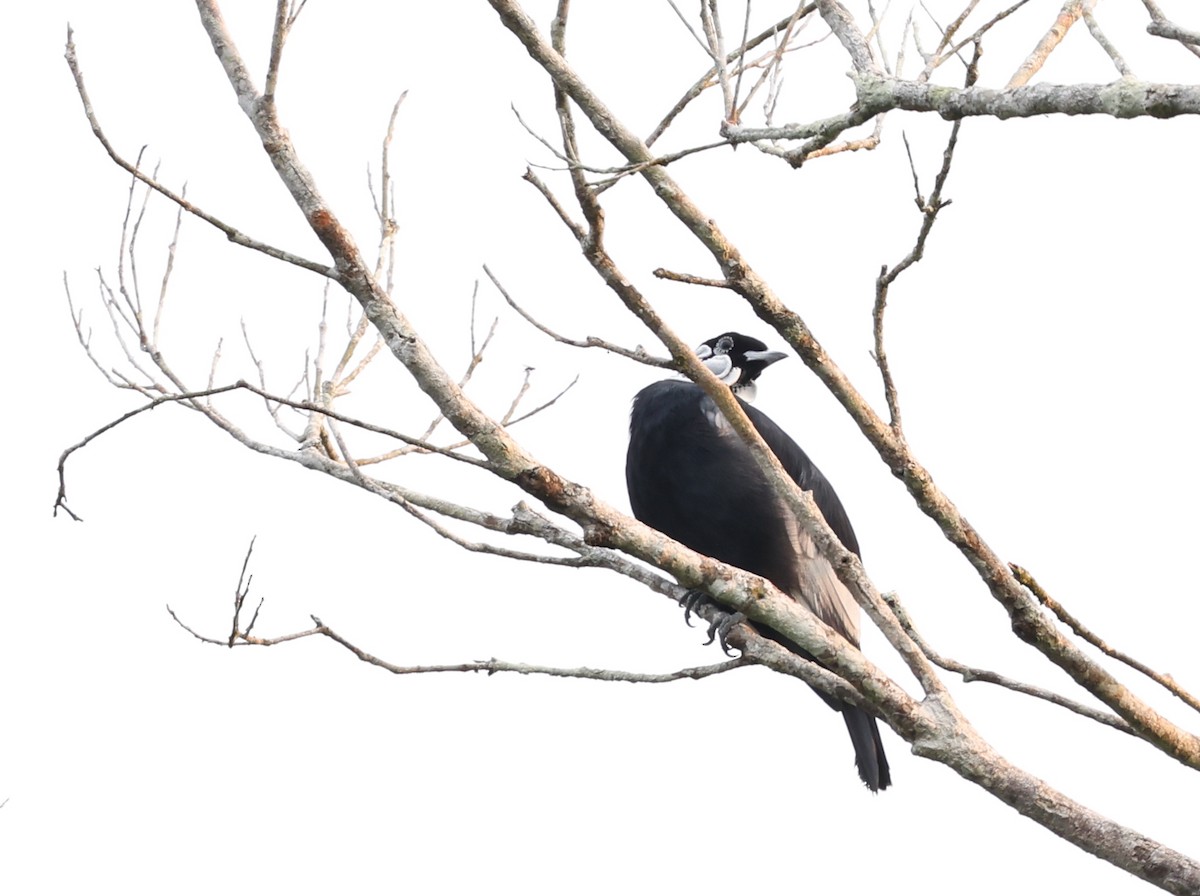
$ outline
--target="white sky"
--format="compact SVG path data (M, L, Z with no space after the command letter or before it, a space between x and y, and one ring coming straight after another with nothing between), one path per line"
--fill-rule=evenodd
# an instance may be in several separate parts
M249 234L322 259L256 143L188 3L58 1L10 22L3 105L9 325L0 330L9 371L4 473L7 582L0 609L0 890L13 893L274 891L723 893L747 884L780 891L1147 893L1150 887L1068 846L884 732L896 787L874 799L858 783L843 725L800 683L754 669L700 682L639 686L496 676L389 677L324 641L229 652L195 642L168 618L166 602L205 634L227 632L233 585L251 535L263 635L303 629L312 612L363 647L398 663L503 659L659 671L719 660L672 604L610 574L527 568L462 552L376 499L244 450L182 409L164 408L104 436L72 461L68 486L82 525L50 517L58 452L136 403L103 383L76 345L62 291L64 269L107 361L117 363L95 296L95 268L112 277L127 183L90 135L61 53L70 19L97 112L120 151L161 162L160 177ZM893 289L888 339L912 443L937 480L1004 557L1027 566L1058 598L1112 642L1200 689L1193 556L1200 482L1195 471L1197 121L969 121L926 259ZM485 4L335 4L311 0L283 62L280 113L320 187L368 249L375 238L365 181L395 95L408 88L394 148L402 233L400 302L452 370L466 363L470 291L486 262L527 307L560 332L653 344L598 282L540 196L518 179L527 161L550 161L509 112L553 135L549 84ZM732 236L870 397L881 394L868 352L873 276L907 252L918 225L900 133L907 130L928 191L948 125L893 114L878 152L821 160L795 172L746 148L679 165L675 176ZM816 458L846 503L876 583L901 594L927 636L947 655L1073 692L1063 678L1010 636L1002 613L798 361L773 367L758 400ZM1192 855L1200 853L1198 777L1131 739L980 684L955 685L962 707L1004 755L1090 806ZM323 284L313 275L281 268L186 220L162 340L174 366L199 386L221 335L225 379L253 374L236 329L243 318L278 390L289 388L314 337ZM536 402L582 375L560 406L515 431L532 452L621 507L628 398L655 372L549 343L480 284L479 324L500 315L499 336L470 393L499 414L530 365ZM614 110L644 134L706 64L665 3L577 3L570 55ZM610 250L677 328L695 342L731 327L769 336L730 296L653 281L653 267L716 273L637 181L607 193ZM1196 81L1197 60L1142 33L1140 10L1102 3L1097 15L1144 79ZM342 409L418 433L431 414L385 357ZM788 70L797 116L833 114L848 94L836 48L825 44ZM389 475L505 511L518 493L412 459ZM984 81L1003 81L1059 5L1041 3L984 56ZM1111 67L1080 26L1046 68L1044 80L1111 80ZM272 5L261 0L226 10L241 50L262 77ZM172 213L159 203L144 224L143 282L158 283ZM712 138L718 111L712 99L687 116L669 148ZM258 403L235 396L227 411L265 433ZM1131 674L1122 676L1187 726L1195 720ZM863 646L884 668L902 674L873 629ZM554 4L529 4L544 25ZM588 135L598 163L614 160Z

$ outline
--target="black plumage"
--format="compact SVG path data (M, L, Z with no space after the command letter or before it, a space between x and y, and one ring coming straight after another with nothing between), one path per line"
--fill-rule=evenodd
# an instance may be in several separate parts
M791 512L773 490L742 440L730 427L701 388L688 381L671 380L652 383L635 396L625 474L633 513L638 519L696 551L764 577L812 611L856 646L859 642L859 607ZM801 448L775 422L746 402L762 369L786 355L768 351L761 341L732 332L710 340L697 349L702 360L733 389L754 426L799 487L809 492L842 545L860 556L859 545L848 517L833 488ZM828 705L842 713L854 746L859 776L873 792L888 787L892 780L874 716L821 693ZM794 652L812 659L802 648L772 630L756 626L764 634Z

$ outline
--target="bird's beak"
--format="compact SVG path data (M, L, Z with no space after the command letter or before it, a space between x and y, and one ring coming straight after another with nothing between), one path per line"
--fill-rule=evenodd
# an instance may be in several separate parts
M765 367L789 356L786 353L778 351L750 351L745 353L746 360L760 363Z

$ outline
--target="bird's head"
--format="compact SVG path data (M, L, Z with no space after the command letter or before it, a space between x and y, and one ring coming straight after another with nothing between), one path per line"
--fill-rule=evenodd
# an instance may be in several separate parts
M753 399L756 388L756 380L766 367L786 357L785 353L777 351L768 351L766 345L757 339L737 333L729 332L705 341L696 350L696 354L709 370L743 399L749 401Z

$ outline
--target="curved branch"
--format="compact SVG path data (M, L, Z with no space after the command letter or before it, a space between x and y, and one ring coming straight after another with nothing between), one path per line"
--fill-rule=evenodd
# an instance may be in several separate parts
M270 402L314 413L372 432L394 438L425 451L485 469L490 467L487 461L462 455L450 450L365 421L337 413L325 407L306 401L298 401L271 394L243 380L231 384L194 391L160 396L141 406L125 413L94 431L64 450L60 455L57 467L59 487L54 507L55 516L60 508L76 521L83 521L66 504L65 465L70 456L100 436L132 418L168 403L179 403L212 417L215 413L210 406L202 406L196 400L239 390L248 391ZM248 444L250 440L241 440Z
M1016 564L1009 565L1019 582L1031 591L1040 603L1048 609L1076 635L1108 656L1126 665L1149 678L1194 710L1200 711L1200 699L1181 687L1171 676L1156 671L1134 658L1109 646L1107 642L1093 632L1044 590L1028 571Z
M900 622L930 659L941 668L960 675L964 682L980 681L997 685L1006 689L1052 703L1080 715L1130 735L1137 736L1132 728L1116 715L1099 711L1051 691L1021 682L998 673L965 664L953 659L945 657L933 649L915 627L905 608L893 594L885 594L884 598L895 613Z
M480 672L490 675L501 673L636 683L667 683L686 679L699 680L755 664L751 658L744 656L714 664L685 668L665 673L644 673L589 667L556 667L491 659L449 664L400 665L380 658L359 647L314 616L312 628L271 638L266 638L239 631L234 642L229 643L202 635L184 623L168 604L166 609L176 623L195 638L205 643L228 647L247 646L270 647L315 636L326 637L343 647L364 662L381 668L395 675Z
M484 265L483 270L504 299L523 319L536 329L559 343L580 348L589 348L596 347L647 365L661 368L674 369L672 360L652 356L640 348L631 350L597 337L590 336L583 340L578 340L563 336L544 325L521 307L500 282L487 265ZM537 180L531 173L524 179L533 181Z
M319 274L326 277L336 278L336 271L328 265L309 260L250 237L232 226L209 214L140 171L137 166L128 162L116 151L102 130L86 89L73 40L73 30L68 26L65 56L92 131L112 160L120 167L192 215L208 223L223 233L231 242L254 250L276 259Z

